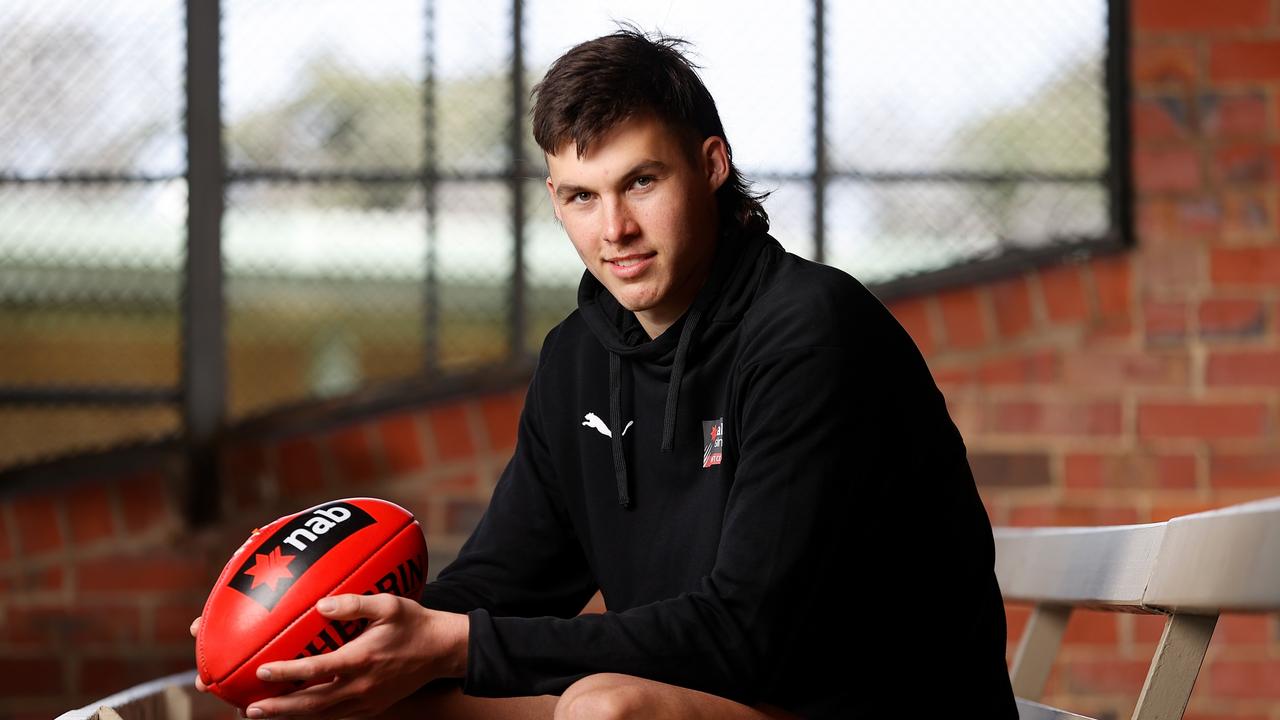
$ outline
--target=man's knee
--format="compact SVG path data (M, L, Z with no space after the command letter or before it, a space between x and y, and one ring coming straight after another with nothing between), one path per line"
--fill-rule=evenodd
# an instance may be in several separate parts
M642 685L629 676L609 673L602 673L585 677L571 685L563 694L555 707L554 720L622 720L652 716L645 710L657 698L650 698Z

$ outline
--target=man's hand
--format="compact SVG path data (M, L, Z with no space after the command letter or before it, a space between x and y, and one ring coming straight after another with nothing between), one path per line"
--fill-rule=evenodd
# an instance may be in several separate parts
M341 620L370 619L370 625L356 638L332 652L303 659L266 663L258 668L258 678L274 682L310 681L316 678L326 678L330 681L251 704L244 713L250 718L291 717L340 718L376 715L428 682L443 677L462 677L465 673L469 619L464 615L429 610L410 600L388 594L370 595L340 595L320 600L316 609L327 618ZM192 625L193 636L199 625L199 618ZM197 689L205 690L197 677Z

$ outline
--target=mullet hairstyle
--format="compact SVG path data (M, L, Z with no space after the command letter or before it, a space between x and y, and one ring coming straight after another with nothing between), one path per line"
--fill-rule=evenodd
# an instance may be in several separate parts
M761 202L769 193L753 193L749 183L732 162L732 153L714 101L689 60L680 51L689 44L684 39L646 34L631 26L625 26L617 32L579 44L555 61L540 83L534 86L533 134L542 151L553 155L572 140L580 159L604 135L630 118L648 114L664 122L670 129L687 135L692 156L703 140L714 135L724 139L729 161L729 175L716 194L721 229L762 232L769 230L769 218Z

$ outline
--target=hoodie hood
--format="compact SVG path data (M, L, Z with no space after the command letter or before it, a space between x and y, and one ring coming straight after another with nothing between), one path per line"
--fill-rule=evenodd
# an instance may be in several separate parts
M685 313L657 338L650 339L634 313L623 307L589 271L584 272L578 291L578 308L588 328L609 354L610 428L621 428L621 369L623 361L644 363L659 368L669 368L667 395L663 420L661 452L672 451L681 383L692 346L714 329L715 325L730 319L749 303L759 269L755 262L764 246L778 243L767 234L753 235L723 234L719 239L708 278ZM613 432L611 442L619 505L630 508L629 482L621 432Z

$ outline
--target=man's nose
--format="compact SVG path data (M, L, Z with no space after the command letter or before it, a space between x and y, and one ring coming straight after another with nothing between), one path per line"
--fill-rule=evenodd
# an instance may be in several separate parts
M604 241L612 243L622 242L636 234L638 228L625 202L620 199L613 199L604 203L604 224L602 229Z

